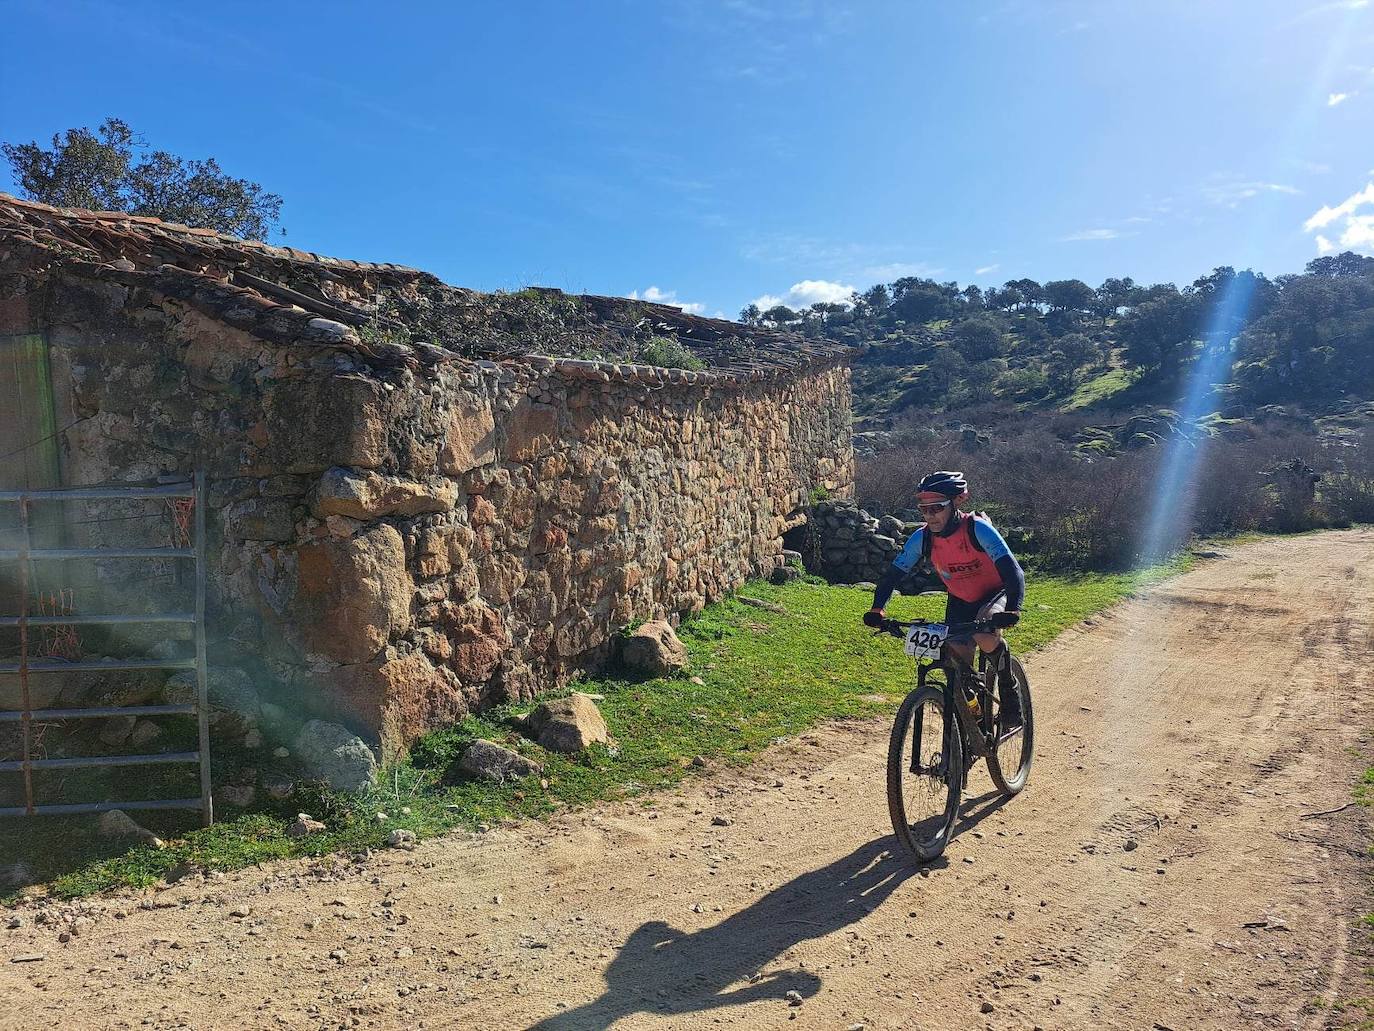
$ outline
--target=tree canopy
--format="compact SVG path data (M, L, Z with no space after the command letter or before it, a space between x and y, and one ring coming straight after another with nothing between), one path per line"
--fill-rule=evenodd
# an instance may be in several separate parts
M124 121L109 117L96 130L76 128L54 135L49 148L36 142L0 144L24 197L57 206L128 212L252 239L265 240L278 223L283 198L265 191L258 183L227 175L213 158L191 161L162 150L152 150Z

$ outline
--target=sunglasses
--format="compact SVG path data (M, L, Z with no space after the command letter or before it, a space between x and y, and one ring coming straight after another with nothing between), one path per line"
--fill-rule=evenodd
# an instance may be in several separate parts
M931 504L918 504L917 508L920 513L928 516L937 514L950 506L952 502L947 500L939 503Z

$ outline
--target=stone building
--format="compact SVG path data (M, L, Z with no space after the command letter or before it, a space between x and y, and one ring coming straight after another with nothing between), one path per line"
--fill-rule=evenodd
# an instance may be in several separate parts
M490 703L531 697L605 657L619 629L645 617L685 615L781 562L782 535L800 522L813 495L848 496L852 487L849 374L841 349L652 304L539 290L491 296L453 288L410 268L327 258L139 217L46 207L0 196L0 486L82 485L206 469L210 480L212 667L244 671L261 699L344 722L393 753L423 731ZM68 517L54 532L74 544L105 540L119 528ZM685 356L681 369L633 363L639 354ZM65 571L71 579L100 580L94 567Z

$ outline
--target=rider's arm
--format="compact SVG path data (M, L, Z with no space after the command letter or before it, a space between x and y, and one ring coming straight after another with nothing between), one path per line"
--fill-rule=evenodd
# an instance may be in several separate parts
M996 528L979 518L973 526L979 544L987 555L993 560L1002 580L1006 595L1006 607L1008 611L1019 612L1024 599L1025 583L1024 574L1015 557Z
M927 531L923 528L917 530L910 535L903 549L895 559L876 587L871 611L882 611L901 579L914 568L920 560L922 552L922 535Z

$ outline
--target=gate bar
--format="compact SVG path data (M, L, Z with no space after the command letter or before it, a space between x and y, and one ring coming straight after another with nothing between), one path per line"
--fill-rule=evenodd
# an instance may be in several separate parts
M27 616L27 627L57 626L94 625L165 624L179 624L194 623L196 616L190 613L169 613L167 614L131 615L105 614L101 615L75 615ZM19 617L0 617L0 627L14 627L19 625Z
M117 809L126 811L184 809L199 809L203 802L198 798L184 799L123 802L48 804L34 806L31 811L23 807L0 808L0 817L9 817L31 815L74 815L106 812Z
M21 687L22 721L22 775L24 786L25 810L31 816L34 812L34 804L32 776L32 702L28 677L28 637L29 593L32 575L32 568L29 553L31 546L28 500L21 497L18 502L21 531L21 556L19 562L20 612L19 617L20 659L18 669Z
M207 578L206 560L206 477L203 468L194 472L195 568L195 636L197 683L198 727L198 746L200 762L201 800L202 824L208 828L213 822L213 802L211 785L210 748L208 713L209 709L205 615Z
M26 764L35 769L68 769L117 766L131 766L188 763L199 762L199 753L194 752L164 753L137 755L73 757L54 759L32 759ZM25 761L0 761L0 772L14 772L25 767Z
M191 481L187 480L174 484L162 484L155 486L106 486L27 490L0 490L0 501L17 501L32 500L55 501L123 499L174 498L188 498L196 496L196 490Z
M188 548L162 547L134 548L103 547L99 548L66 548L34 549L29 552L30 558L39 559L130 558L162 558L187 559L195 557L194 549ZM12 560L19 557L20 552L13 549L0 549L0 560Z
M197 710L195 705L190 703L115 707L78 708L33 710L30 714L30 719L42 721L93 718L104 718L124 716L153 716L194 714ZM0 722L18 722L25 717L22 711L0 711Z

